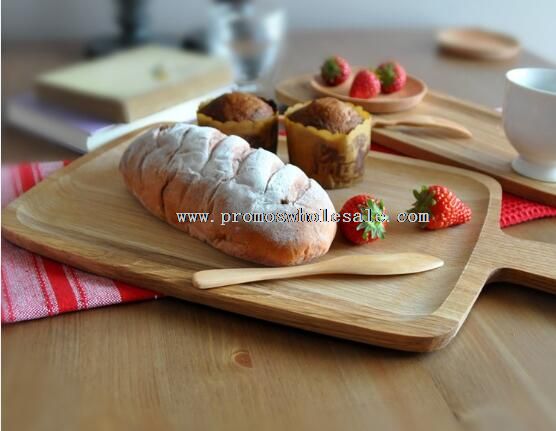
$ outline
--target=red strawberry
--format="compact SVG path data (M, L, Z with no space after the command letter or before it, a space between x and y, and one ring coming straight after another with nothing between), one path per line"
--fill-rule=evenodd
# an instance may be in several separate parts
M351 68L348 62L344 58L337 56L333 56L326 59L321 67L321 74L322 78L327 85L331 86L335 86L340 84L344 82L348 79L351 74Z
M339 223L340 230L346 239L356 244L363 244L371 242L379 238L383 240L386 229L386 215L384 205L382 200L378 200L367 194L360 194L352 197L345 202L340 212L341 216Z
M407 77L405 69L397 62L387 62L382 64L375 70L381 82L381 92L387 94L396 92L402 89L405 85Z
M365 99L368 99L374 97L380 93L380 88L381 86L380 81L376 75L372 71L366 70L362 70L357 73L354 79L349 93L350 97Z
M423 228L431 230L440 229L455 225L462 224L470 221L472 214L471 209L460 200L454 193L444 186L433 185L431 186L422 186L421 190L414 190L413 193L416 199L413 208L407 212L420 213L428 213L430 220L422 225Z

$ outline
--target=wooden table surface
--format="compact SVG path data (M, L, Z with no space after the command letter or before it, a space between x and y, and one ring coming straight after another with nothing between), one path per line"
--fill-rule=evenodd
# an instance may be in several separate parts
M219 429L344 429L349 430L388 429L489 430L556 429L556 297L513 284L500 284L487 286L456 339L446 349L430 354L403 353L321 336L171 299L97 309L2 327L2 424L4 430ZM524 51L516 61L501 63L480 63L439 56L435 49L433 32L429 30L295 33L273 79L313 70L326 54L339 52L357 64L367 64L393 57L402 61L413 74L422 78L433 88L494 107L502 104L504 70L522 65L546 66L550 64ZM2 90L5 97L28 88L35 73L78 59L80 46L66 43L9 43L4 46ZM2 129L2 163L24 160L52 160L77 157L76 154L10 128ZM507 234L556 243L556 220L541 220L506 229Z

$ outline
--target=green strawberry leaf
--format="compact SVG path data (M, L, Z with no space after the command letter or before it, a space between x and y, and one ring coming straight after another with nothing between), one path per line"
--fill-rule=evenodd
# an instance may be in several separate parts
M411 213L425 213L429 214L429 219L432 220L433 216L432 209L437 203L435 199L434 192L430 191L428 186L423 185L420 190L413 190L413 194L416 200L413 204L413 207L406 212ZM425 227L427 223L422 223L421 227Z
M341 75L341 69L338 64L334 58L331 58L326 60L322 67L322 75L323 75L325 79L333 79Z
M377 69L376 72L383 86L387 86L392 85L396 78L396 74L393 63L387 63L387 64Z
M379 202L369 199L365 205L361 205L360 208L363 221L357 225L356 230L363 231L362 236L364 240L368 240L370 234L372 240L377 238L384 239L386 230L383 221L380 219L385 215L384 208L384 204L382 200L378 201Z

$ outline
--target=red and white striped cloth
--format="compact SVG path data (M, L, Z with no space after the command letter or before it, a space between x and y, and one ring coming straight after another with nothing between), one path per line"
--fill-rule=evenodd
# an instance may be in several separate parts
M51 316L67 312L92 308L114 304L158 298L156 293L81 271L29 252L10 243L2 238L1 246L2 250L1 275L2 302L1 315L2 323L9 323ZM64 162L50 162L46 163L28 163L15 166L2 166L2 207L56 170L64 166Z
M68 312L115 304L158 298L156 293L81 271L26 251L2 239L2 261L1 265L2 297L1 317L3 324L46 317ZM64 162L50 162L48 163L28 163L15 166L2 166L2 207L56 170L64 166ZM528 201L508 194L504 194L500 225L504 227L543 217L556 216L556 208ZM377 145L373 145L374 150L384 150Z

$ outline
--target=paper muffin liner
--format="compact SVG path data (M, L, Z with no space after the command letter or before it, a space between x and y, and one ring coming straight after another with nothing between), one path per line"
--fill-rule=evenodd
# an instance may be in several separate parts
M289 115L311 102L304 102L291 107L285 112L284 123L287 133L288 152L290 163L294 164L300 168L310 177L316 180L326 189L331 189L348 187L358 182L364 175L366 157L370 148L371 126L371 115L359 106L351 105L364 120L364 121L347 134L336 133L295 122L289 119Z
M209 116L199 111L209 102L205 102L199 106L197 114L197 121L200 126L207 126L215 128L228 135L234 135L239 136L246 140L252 148L262 148L276 154L278 138L278 116L277 112L274 116L261 120L244 120L239 122L235 121L229 121L223 122L216 120Z

